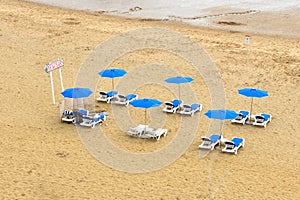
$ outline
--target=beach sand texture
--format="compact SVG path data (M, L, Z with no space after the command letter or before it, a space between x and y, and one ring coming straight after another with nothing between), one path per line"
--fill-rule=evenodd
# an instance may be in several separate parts
M253 34L248 59L244 44L244 32L214 30L175 23L167 23L137 19L127 19L64 9L13 0L0 0L0 42L1 60L0 87L1 94L0 103L1 112L0 121L1 146L0 159L0 187L1 199L225 199L229 197L233 199L300 199L299 172L299 132L300 70L300 40L296 39ZM110 168L96 160L85 148L80 139L75 126L59 123L58 117L58 104L52 105L52 100L49 76L44 71L44 64L61 57L66 61L63 68L64 84L66 88L73 86L80 66L98 44L117 34L143 27L164 28L177 31L190 38L204 47L218 68L225 87L227 108L235 110L250 109L250 99L237 94L237 90L244 87L256 87L269 91L270 97L254 100L254 113L266 112L273 114L273 119L266 129L249 126L235 126L226 121L223 131L225 137L229 139L234 136L246 138L245 148L240 150L238 155L223 154L217 149L204 158L199 158L200 137L206 135L210 121L202 114L212 108L209 92L202 77L183 59L164 51L148 49L131 52L117 59L111 66L123 68L129 72L139 66L154 62L169 66L180 74L195 77L195 81L189 85L195 92L197 98L204 106L204 110L195 116L195 120L200 117L200 121L195 138L187 150L176 162L158 171L141 174L134 174L123 172ZM177 115L168 115L165 119L167 128L171 130L168 136L157 142L132 138L119 128L112 115L101 128L113 144L129 152L142 153L154 151L170 142L179 128L179 122L184 119ZM159 97L163 101L172 99L175 94L161 84L148 84L134 91L142 97ZM132 120L136 123L143 123L144 111L128 107ZM100 79L95 91L111 89L111 79ZM57 101L61 100L58 73L54 72L54 80ZM111 113L111 105L96 103L96 110L105 110ZM149 123L154 123L157 119L152 114ZM115 84L121 83L121 79L116 79Z

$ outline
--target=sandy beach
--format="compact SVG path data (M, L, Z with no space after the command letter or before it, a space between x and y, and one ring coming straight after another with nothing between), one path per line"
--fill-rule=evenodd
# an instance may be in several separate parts
M300 199L299 152L299 136L300 89L300 41L296 34L292 37L251 34L251 44L247 53L244 43L244 30L217 30L178 23L107 16L99 13L91 13L60 8L15 0L0 0L0 44L1 57L0 90L2 95L0 99L1 112L0 121L1 147L0 158L0 199L228 199ZM99 127L112 144L128 152L139 154L153 152L172 142L180 128L180 122L199 120L194 139L183 155L168 166L156 171L145 173L129 173L112 168L100 162L92 156L82 142L83 138L74 125L61 123L58 118L58 103L52 104L51 90L49 76L44 70L45 64L58 58L64 58L63 76L65 88L73 87L77 78L79 69L96 47L114 36L140 28L160 28L175 31L189 38L203 47L217 67L223 82L226 95L226 108L234 110L250 109L250 99L237 94L237 90L246 87L256 87L268 91L270 96L262 99L255 99L253 111L256 115L263 112L272 114L273 118L266 129L258 127L233 125L226 121L222 131L226 138L243 137L246 141L245 147L236 155L221 153L219 148L202 158L198 146L201 142L201 136L207 135L211 120L203 115L208 109L213 109L209 91L204 79L186 60L168 52L155 49L146 49L129 52L121 56L112 63L110 67L121 67L130 73L140 66L149 67L149 76L155 72L159 80L167 75L147 64L167 66L179 74L194 77L195 81L190 84L197 100L204 105L204 109L192 118L184 118L178 115L163 115L158 108L148 113L150 124L160 123L161 118L154 117L157 112L165 121L164 127L170 130L169 135L159 141L131 138L120 128L115 116L111 114L106 123ZM133 91L143 97L159 97L162 102L172 99L176 94L162 84L145 84ZM144 122L144 112L131 107L127 107L133 122L137 124ZM111 80L100 78L92 98L96 98L100 90L108 91L111 86ZM62 100L58 73L54 72L54 83L57 103ZM95 102L95 109L113 113L114 106ZM273 30L281 30L280 26L286 23L284 19L273 24ZM116 79L115 84L124 91L122 79ZM189 127L182 127L183 132L188 135ZM292 30L299 30L299 26L295 23ZM222 18L217 21L233 21ZM251 22L255 27L255 19Z

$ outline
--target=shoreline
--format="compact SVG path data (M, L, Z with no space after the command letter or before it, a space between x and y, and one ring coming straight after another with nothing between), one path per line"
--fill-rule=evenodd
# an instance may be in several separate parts
M189 25L194 27L207 28L213 30L223 30L231 32L239 32L247 34L264 35L287 38L300 39L300 25L296 26L296 22L300 20L299 8L292 8L280 11L265 11L220 7L209 9L208 14L190 17L170 16L171 19L164 19L144 17L130 16L130 13L138 12L141 7L134 7L138 10L131 10L128 15L114 14L120 12L117 10L105 10L97 11L82 9L63 7L46 3L27 0L23 0L24 2L37 4L45 6L49 6L69 10L101 15L126 19L131 19L141 21L152 21L164 23Z

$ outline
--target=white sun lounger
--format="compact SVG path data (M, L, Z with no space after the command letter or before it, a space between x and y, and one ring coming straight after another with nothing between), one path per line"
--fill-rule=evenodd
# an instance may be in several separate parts
M97 101L110 103L111 100L118 95L118 92L113 90L112 90L108 92L107 93L103 91L100 91L99 93L100 95L97 99Z
M158 129L151 131L150 130L150 134L153 136L151 137L157 139L155 140L160 140L161 136L165 136L164 137L166 136L168 131L166 130L168 129L159 128ZM148 131L147 133L149 133Z
M203 106L201 105L203 104L193 104L189 105L187 104L183 104L180 109L177 113L187 115L193 116L196 113L194 112L201 111Z
M82 122L80 124L81 126L85 126L89 127L94 128L96 124L99 124L106 120L106 119L108 115L106 112L101 112L103 113L96 113L93 115L85 116L82 118Z
M222 152L232 153L237 154L238 149L242 147L244 147L245 139L243 138L237 138L233 137L231 141L227 141L225 142L225 146L222 150Z
M149 125L145 125L139 124L138 126L133 128L132 126L127 133L128 133L128 135L136 137L138 137L143 134L145 133L145 131L146 129L146 132L152 131L153 131L153 129L149 127L147 126Z
M115 100L111 102L114 104L123 105L128 106L130 102L136 99L138 99L138 95L136 94L128 94L127 96L120 94L118 94L115 99Z
M207 137L201 137L202 141L202 144L199 145L199 148L203 149L214 150L215 146L219 145L221 141L222 137L221 135L217 134L211 134L209 138Z
M240 109L239 114L235 119L231 120L231 123L237 123L242 124L244 125L246 121L247 120L248 120L250 116L250 112L249 111L241 110Z
M182 100L175 99L173 100L171 101L173 102L166 102L164 103L165 105L164 109L163 107L163 112L172 113L176 113L180 108L181 103L182 105Z
M69 110L64 110L63 114L62 112L61 122L74 123L75 123L76 119L75 121L75 117L73 111Z
M263 126L265 129L267 125L270 121L271 122L272 117L271 114L259 114L261 115L256 115L255 118L255 122L254 120L253 125L258 126Z

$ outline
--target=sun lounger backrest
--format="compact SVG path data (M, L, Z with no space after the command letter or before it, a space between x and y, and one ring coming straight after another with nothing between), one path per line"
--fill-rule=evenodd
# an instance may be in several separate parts
M101 94L99 95L106 96L107 96L107 93L102 91L98 92Z
M82 110L78 110L78 113L84 116L88 115L88 110L80 109Z
M191 107L192 110L195 110L199 108L201 106L198 104L192 104Z
M221 135L216 134L212 134L210 137L210 140L214 143L218 141L220 138L221 140Z
M262 114L260 115L264 117L264 120L267 120L265 121L269 120L270 116L270 114Z
M238 113L242 114L243 118L245 118L248 114L249 116L249 111L242 110Z
M239 144L243 142L243 139L241 138L233 138L232 141L233 142L235 146L239 146Z
M130 99L136 98L137 95L135 94L128 94L126 97L127 100L132 100Z
M178 107L182 102L181 100L176 99L172 101L172 103L174 107Z
M117 91L111 90L113 91L109 91L107 94L108 97L112 97L118 93Z

